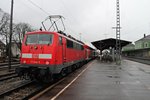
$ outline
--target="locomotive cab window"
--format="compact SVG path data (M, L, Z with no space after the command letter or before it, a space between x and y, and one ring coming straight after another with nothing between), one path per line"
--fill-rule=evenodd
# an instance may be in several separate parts
M53 36L52 34L31 34L27 35L27 38L25 43L28 44L52 44Z

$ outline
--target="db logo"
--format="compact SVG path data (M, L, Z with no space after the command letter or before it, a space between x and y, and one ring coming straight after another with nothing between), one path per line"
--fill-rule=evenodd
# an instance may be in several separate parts
M40 56L38 54L34 54L33 53L32 58L38 58Z

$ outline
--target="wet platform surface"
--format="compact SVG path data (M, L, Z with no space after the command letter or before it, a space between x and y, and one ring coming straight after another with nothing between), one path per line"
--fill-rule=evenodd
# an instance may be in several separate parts
M150 100L150 65L141 64L139 63L127 60L123 60L121 66L118 66L114 64L110 63L101 63L100 61L96 60L94 60L90 65L89 63L89 68L69 87L56 99L59 100Z

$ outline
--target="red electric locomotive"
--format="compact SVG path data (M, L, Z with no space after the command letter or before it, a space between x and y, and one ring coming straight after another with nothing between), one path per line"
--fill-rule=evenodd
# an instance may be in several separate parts
M20 67L16 69L16 73L17 72L19 76L28 77L31 79L34 79L44 81L44 82L52 80L54 75L59 74L60 74L63 76L75 69L86 62L86 61L90 59L91 49L89 49L89 47L82 42L77 40L70 36L66 36L63 32L57 32L41 31L38 31L34 32L30 32L25 35L22 45L21 57L20 61L21 65Z
M66 73L70 72L77 67L78 67L90 58L90 49L88 49L88 47L81 42L78 41L74 39L72 39L62 34L56 32L38 31L36 32L30 32L26 34L24 39L22 45L21 62L20 60L21 66L16 70L19 75L28 76L32 79L44 80L44 81L52 79L53 74L57 74L61 73L61 75L65 75Z

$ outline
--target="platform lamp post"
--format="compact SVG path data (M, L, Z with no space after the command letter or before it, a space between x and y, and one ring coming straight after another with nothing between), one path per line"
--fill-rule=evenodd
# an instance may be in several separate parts
M11 50L12 40L12 36L13 32L12 34L13 30L13 8L14 0L11 0L11 9L10 22L10 30L9 43L9 57L8 55L9 59L8 58L9 62L9 71L11 71Z

